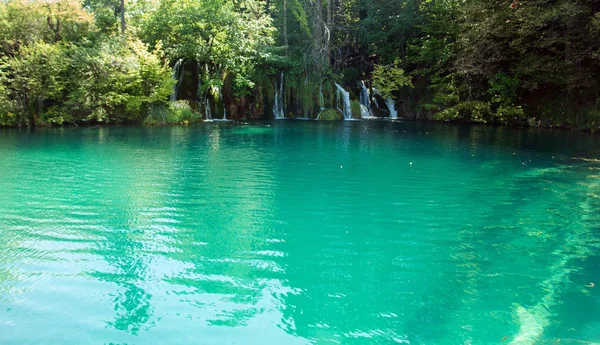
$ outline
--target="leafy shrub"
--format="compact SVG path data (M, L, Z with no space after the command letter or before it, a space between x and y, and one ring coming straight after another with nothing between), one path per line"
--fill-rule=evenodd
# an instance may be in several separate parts
M146 118L143 123L146 125L163 125L167 124L167 120L170 114L170 110L164 105L155 106L151 107Z
M9 90L3 85L2 80L2 75L0 71L0 126L12 126L16 125L18 120L16 115L14 112L13 103L10 97Z
M502 123L507 123L507 122L516 120L517 121L524 119L525 115L523 110L521 106L506 105L508 106L499 106L494 115L495 119Z
M52 106L47 109L43 114L41 120L46 124L56 124L61 125L65 123L73 122L73 117L64 107L56 106Z
M464 101L452 107L446 108L435 115L436 119L445 121L456 120L463 120L486 123L491 117L491 111L488 103L480 101Z
M389 96L390 96L395 92L397 92L404 88L412 88L413 86L411 76L407 75L404 70L400 66L400 61L395 59L394 64L382 66L383 65L375 65L372 75L372 82L384 99Z
M144 124L151 125L183 124L198 122L200 119L200 114L194 112L188 101L182 100L178 100L169 103L168 107L161 105L152 107L148 112L148 116L144 119Z
M66 85L65 75L66 75L68 59L62 46L39 41L22 47L17 54L7 59L1 68L12 77L4 79L5 86L10 92L15 101L16 111L27 115L23 122L26 124L33 123L36 116L42 116L44 101L62 98Z
M97 48L77 48L72 65L74 71L79 77L69 98L74 110L81 111L90 114L85 120L104 121L102 114L108 114L107 120L113 120L117 122L129 122L141 120L142 115L154 105L165 104L167 99L171 92L174 83L167 65L161 61L159 51L149 52L146 46L139 41L124 41L117 39L103 41Z
M517 93L520 83L519 76L509 76L501 72L493 77L489 82L490 84L490 88L488 92L492 97L491 103L496 104L502 106L507 106L515 104L517 99Z
M198 121L200 119L200 115L194 112L191 107L188 101L174 101L169 104L169 108L170 112L167 118L167 122L171 124L178 124L185 123L185 124Z
M326 109L320 114L318 118L319 120L328 121L332 121L341 120L344 118L342 113L335 109Z

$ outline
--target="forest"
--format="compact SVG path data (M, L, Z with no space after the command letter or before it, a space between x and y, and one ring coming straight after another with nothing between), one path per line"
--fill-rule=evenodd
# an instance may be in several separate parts
M518 126L600 129L600 0L128 0L7 0L0 2L0 126L48 126L98 124L186 124L214 119L246 120L292 118L329 120L374 117L485 123Z

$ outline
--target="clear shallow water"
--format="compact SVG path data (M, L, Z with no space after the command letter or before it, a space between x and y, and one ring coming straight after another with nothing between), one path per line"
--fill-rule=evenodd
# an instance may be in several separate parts
M581 344L600 343L600 162L573 158L594 158L600 147L600 137L581 133L407 123L373 122L320 123L284 121L251 125L209 124L200 127L47 129L31 133L14 130L0 131L0 344L433 344Z

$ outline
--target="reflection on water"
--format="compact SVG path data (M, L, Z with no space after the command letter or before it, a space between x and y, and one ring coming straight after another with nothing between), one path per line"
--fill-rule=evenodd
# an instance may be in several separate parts
M0 130L0 344L192 344L499 344L600 344L600 291L589 283L599 284L600 210L600 162L572 157L595 158L600 144L597 136L579 133L418 123L366 122L329 123L283 121L245 125L218 123L174 128L100 127L77 129Z

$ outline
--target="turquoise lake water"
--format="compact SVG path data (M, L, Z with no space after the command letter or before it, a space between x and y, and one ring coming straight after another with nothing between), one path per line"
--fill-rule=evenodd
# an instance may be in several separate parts
M0 345L11 344L351 344L475 345L484 344L600 344L600 161L600 136L577 132L371 121L330 123L280 121L241 125L220 123L168 128L108 127L0 131Z

